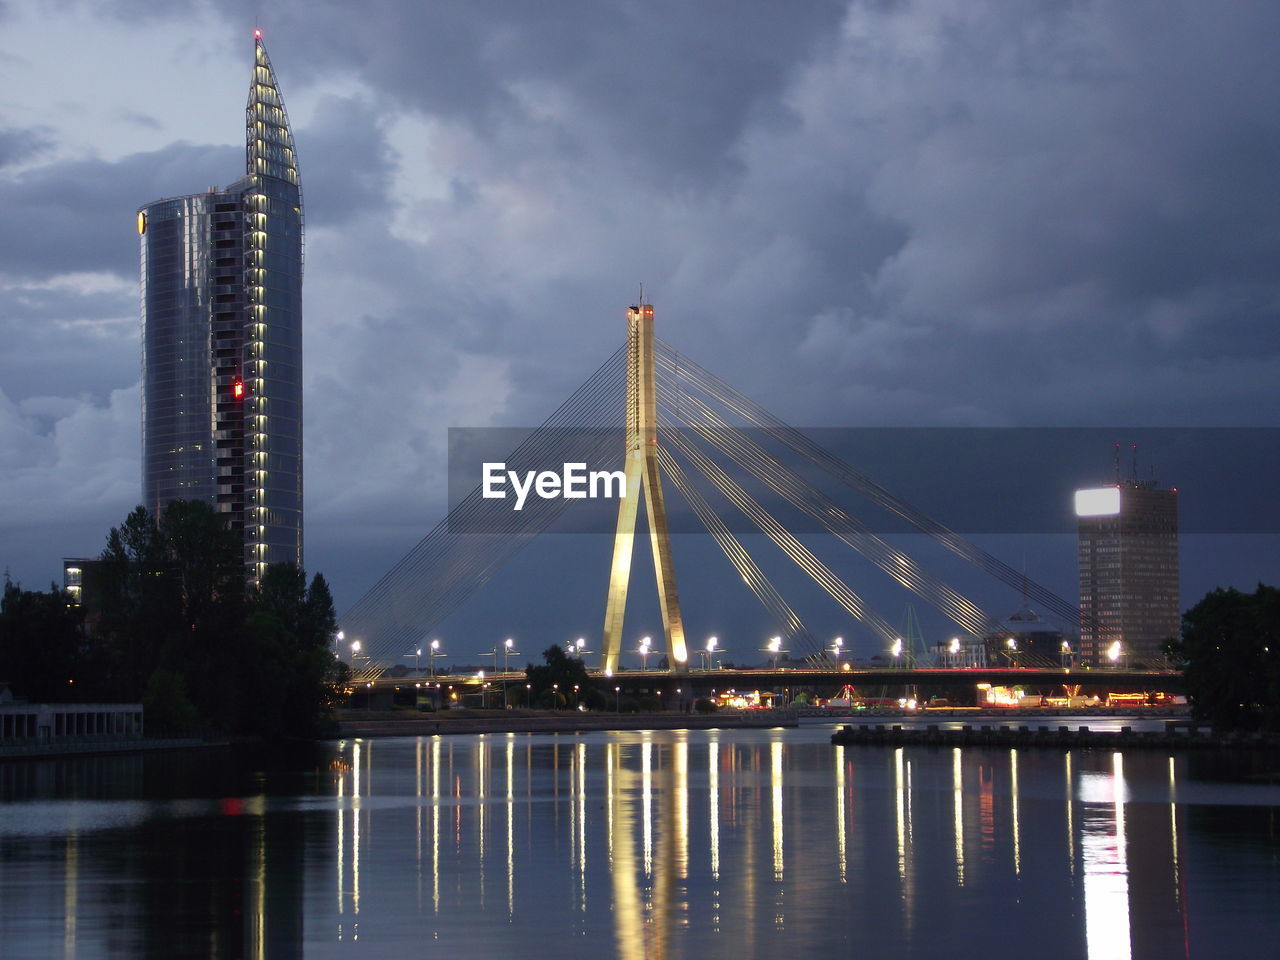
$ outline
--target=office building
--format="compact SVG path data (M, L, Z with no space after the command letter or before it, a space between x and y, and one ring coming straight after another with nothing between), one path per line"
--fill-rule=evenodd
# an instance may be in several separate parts
M173 499L200 499L212 503L243 538L247 578L254 584L269 562L302 562L303 532L302 286L303 219L301 190L291 128L260 33L255 33L253 73L246 112L246 165L244 175L228 186L149 203L137 212L141 251L143 373L143 489L145 506L156 516Z
M1078 534L1081 630L1079 655L1083 664L1156 665L1164 663L1163 643L1180 635L1180 618L1177 491L1160 489L1156 482L1131 479L1104 487L1076 491L1075 500Z

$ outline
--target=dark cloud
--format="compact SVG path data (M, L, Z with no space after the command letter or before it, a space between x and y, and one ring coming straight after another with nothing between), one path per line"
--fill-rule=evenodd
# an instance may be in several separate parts
M309 223L315 226L337 226L355 217L376 215L384 224L392 201L387 189L392 172L392 162L381 125L386 120L367 102L360 99L329 96L321 100L307 126L298 130L295 137L303 172Z
M107 271L134 278L137 274L137 245L134 225L136 208L153 200L201 191L209 186L234 180L243 164L242 153L236 149L178 143L150 152L133 154L116 161L92 159L55 161L0 181L0 202L10 223L22 225L22 229L0 232L0 261L6 274L32 278L47 277L69 272Z
M22 129L6 128L0 130L0 168L11 166L36 156L49 147L52 141L48 131L37 129Z
M26 285L19 283L0 284L0 339L5 345L0 354L0 383L12 398L23 398L60 392L104 402L111 392L137 379L139 366L138 295L134 285L125 280L99 276L69 278L56 285Z

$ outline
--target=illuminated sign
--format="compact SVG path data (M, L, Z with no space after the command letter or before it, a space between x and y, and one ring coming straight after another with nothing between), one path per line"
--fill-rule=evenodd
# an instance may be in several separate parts
M233 395L235 399L239 399L243 398L245 390L244 383L241 381L236 381L233 385Z
M1077 517L1113 516L1119 514L1121 509L1120 496L1120 490L1117 486L1103 488L1079 490L1075 492L1075 512Z
M137 215L137 231L139 235L145 234L147 226L147 217L145 211L139 211Z

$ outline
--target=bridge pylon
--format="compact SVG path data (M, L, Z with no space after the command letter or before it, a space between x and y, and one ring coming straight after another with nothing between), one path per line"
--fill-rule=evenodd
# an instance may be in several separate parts
M659 472L653 305L646 303L641 295L640 302L628 308L625 476L626 494L620 499L604 622L601 667L608 674L616 672L620 653L640 494L643 489L659 602L672 670L685 674L688 670L688 655L673 565L667 517Z

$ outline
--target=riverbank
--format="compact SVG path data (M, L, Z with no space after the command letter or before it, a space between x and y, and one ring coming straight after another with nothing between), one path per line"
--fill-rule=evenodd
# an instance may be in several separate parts
M142 737L140 738L81 740L60 739L41 742L33 741L0 745L0 762L12 760L33 760L57 758L203 748L228 746L230 740L211 741L200 738L176 738Z
M339 738L358 738L460 734L523 732L575 732L625 730L796 727L799 722L796 713L791 710L719 712L713 714L576 712L570 711L468 711L456 710L406 717L403 712L394 711L370 712L350 710L338 712Z
M941 729L936 725L906 727L899 724L863 724L843 726L832 735L831 742L836 745L925 746L956 747L1016 747L1187 750L1246 749L1280 755L1280 735L1259 733L1217 733L1187 722L1173 720L1158 732L1136 731L1126 725L1118 731L1096 731L1084 726L1072 729L1064 725L1053 727L1045 725L1012 727L988 724L963 726L958 729Z

